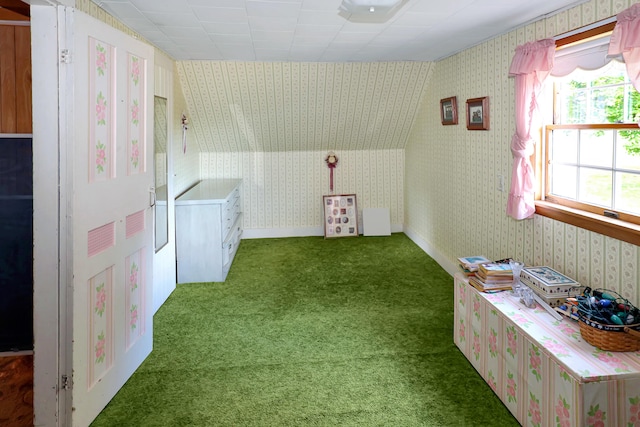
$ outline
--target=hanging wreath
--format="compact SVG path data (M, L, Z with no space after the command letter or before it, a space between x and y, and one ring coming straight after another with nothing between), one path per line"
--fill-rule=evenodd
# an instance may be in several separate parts
M333 152L329 152L326 158L325 157L325 161L330 170L330 191L333 192L333 171L336 167L338 163L338 157Z

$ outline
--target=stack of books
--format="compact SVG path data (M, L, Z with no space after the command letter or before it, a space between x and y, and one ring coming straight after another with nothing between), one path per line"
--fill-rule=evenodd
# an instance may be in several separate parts
M493 262L479 263L478 270L475 274L475 276L469 277L469 283L477 289L483 292L491 291L508 290L512 288L513 277L513 273L509 264L507 263Z
M490 262L490 260L483 256L470 256L468 257L464 257L458 258L460 268L462 273L467 277L474 276L478 270L479 264L483 263Z

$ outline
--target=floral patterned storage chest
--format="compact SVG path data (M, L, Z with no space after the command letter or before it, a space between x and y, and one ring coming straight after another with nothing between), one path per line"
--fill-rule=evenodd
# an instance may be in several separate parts
M520 423L525 426L616 426L633 427L640 426L640 352L623 353L602 351L582 340L578 324L571 319L556 320L541 308L530 309L519 303L509 291L491 294L482 293L470 286L461 274L454 277L454 342Z

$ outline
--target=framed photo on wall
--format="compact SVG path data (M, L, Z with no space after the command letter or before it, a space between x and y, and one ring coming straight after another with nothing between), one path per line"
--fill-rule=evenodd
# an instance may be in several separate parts
M489 114L489 97L482 97L480 98L469 99L466 101L467 111L467 130L489 130L490 117Z
M324 226L324 238L350 237L358 237L358 212L356 198L356 194L348 194L344 195L323 195Z
M454 125L458 124L457 99L454 95L454 97L445 98L440 100L440 104L441 118L442 125Z

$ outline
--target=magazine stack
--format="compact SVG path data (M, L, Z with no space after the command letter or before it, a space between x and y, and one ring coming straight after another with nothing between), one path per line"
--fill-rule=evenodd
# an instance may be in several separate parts
M493 262L480 263L475 276L469 277L469 283L477 289L483 292L493 291L508 290L512 288L513 278L513 274L509 263Z
M468 257L464 257L458 258L459 263L461 271L466 277L474 276L478 269L479 264L487 262L490 262L490 260L483 256L470 256Z

